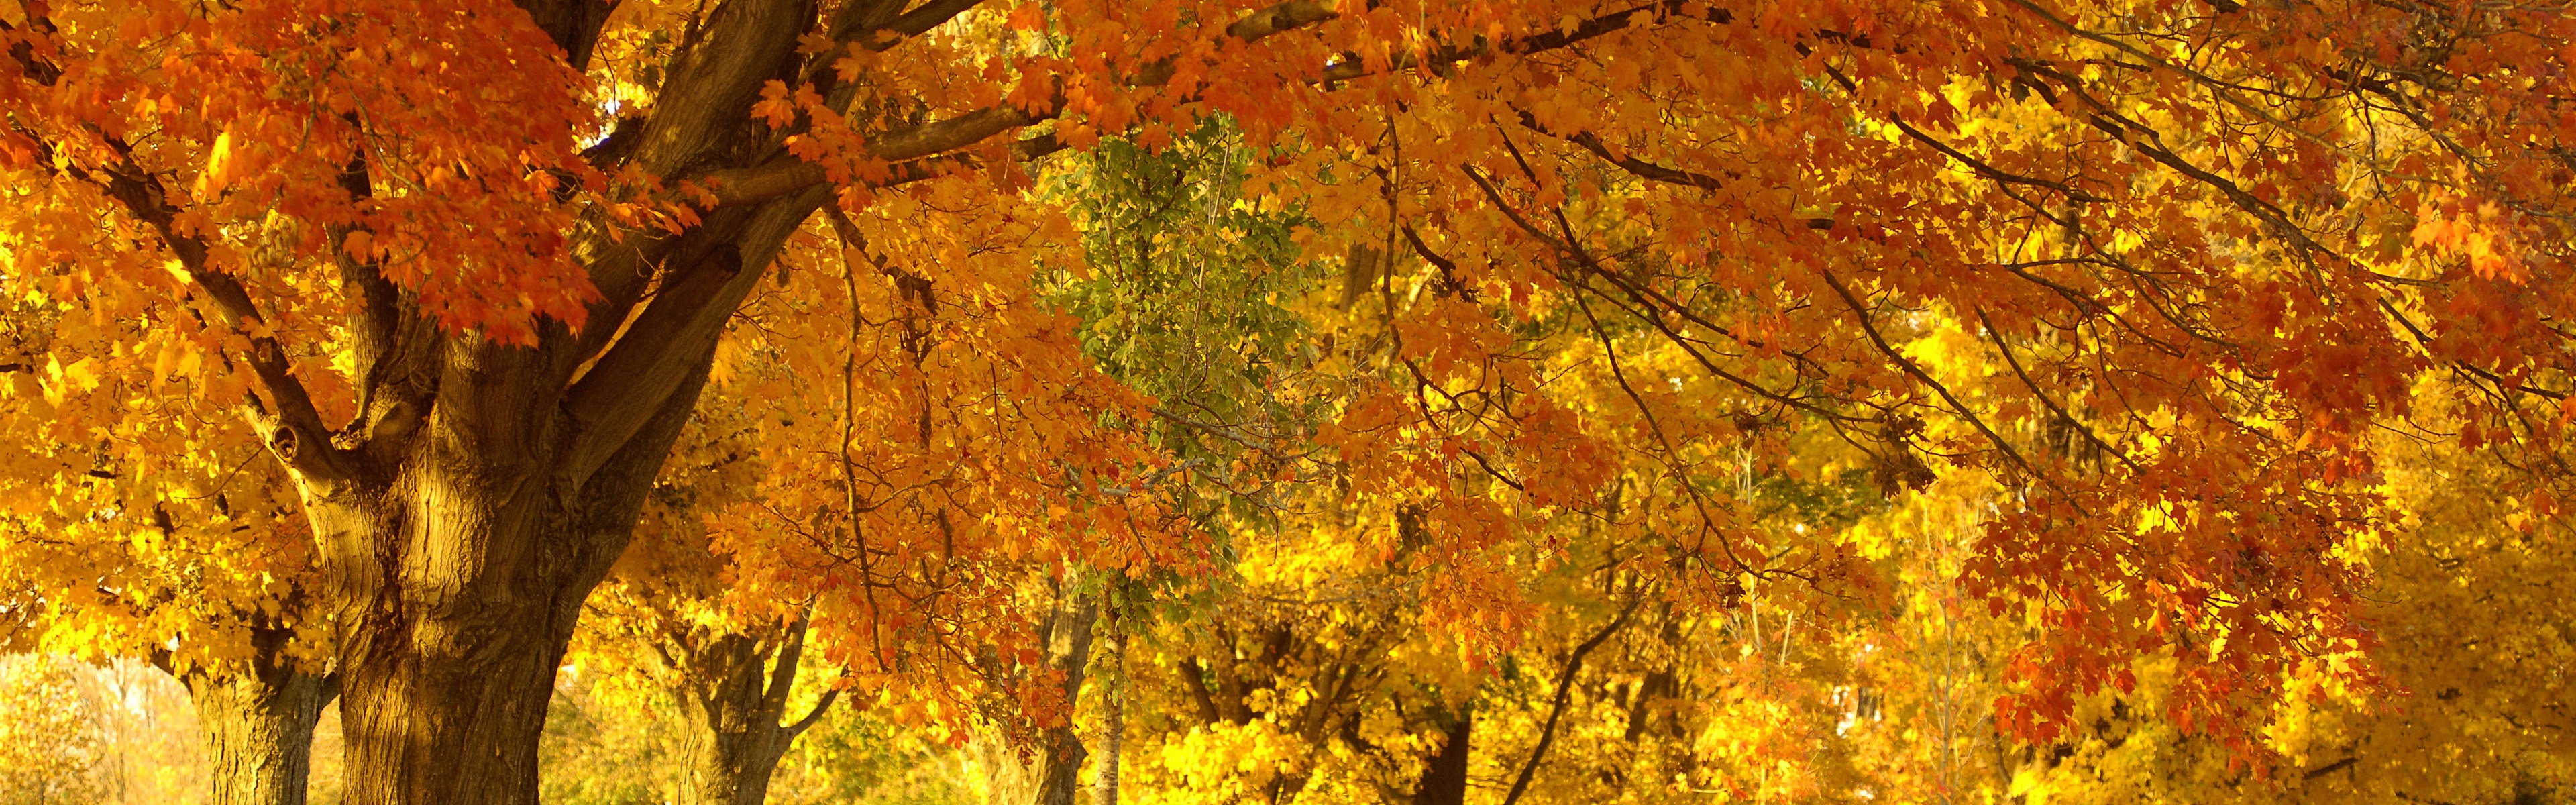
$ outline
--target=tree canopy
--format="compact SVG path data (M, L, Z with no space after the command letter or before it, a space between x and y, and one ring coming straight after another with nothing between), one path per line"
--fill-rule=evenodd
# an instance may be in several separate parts
M1172 797L1533 802L1655 796L2015 796L2140 773L2243 788L2276 775L2405 797L2512 789L2386 777L2371 752L2457 753L2558 708L2476 690L2554 666L2558 620L2530 615L2563 554L2564 428L2576 414L2569 331L2576 16L2553 4L2249 0L1086 3L1057 0L0 1L0 633L13 648L149 659L188 682L210 739L222 801L296 801L319 712L338 701L349 802L533 802L549 705L567 664L645 674L714 743L687 798L755 802L792 741L840 702L893 729L991 735L1033 757L1033 796L1052 804L1121 773ZM2445 658L2447 631L2526 619L2532 638ZM2413 731L2381 706L2434 695L2450 733ZM2487 766L2542 780L2560 767L2503 752Z

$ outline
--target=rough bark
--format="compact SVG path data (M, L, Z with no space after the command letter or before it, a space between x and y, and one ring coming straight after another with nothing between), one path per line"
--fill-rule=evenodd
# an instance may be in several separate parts
M534 803L537 791L537 745L559 665L584 600L625 545L649 483L695 400L709 355L701 353L699 379L660 403L661 411L582 488L545 475L543 457L505 448L540 439L488 440L478 433L489 421L450 422L435 414L425 426L431 447L384 491L354 494L357 505L314 509L337 518L314 517L341 586L343 717L347 739L349 803Z
M806 628L802 620L766 635L726 632L685 648L688 667L681 670L681 685L674 691L690 724L701 729L690 745L680 792L681 805L757 805L765 801L767 788L780 759L798 736L821 718L837 695L828 691L808 713L794 723L781 724L801 661Z
M1048 625L1046 667L1062 673L1061 692L1065 722L1044 730L1043 771L1037 797L1037 805L1075 805L1079 799L1079 771L1088 753L1071 721L1090 657L1093 627L1100 613L1096 599L1075 593L1069 580L1060 591Z
M312 740L318 715L336 693L336 687L328 677L286 669L271 669L223 674L196 672L179 675L196 706L206 741L211 776L210 805L301 805L306 802Z
M651 484L702 389L723 322L757 282L787 236L827 199L827 191L817 188L748 208L717 210L702 226L656 248L670 277L622 338L603 344L588 343L603 327L580 334L550 323L534 349L437 334L394 341L383 361L410 351L426 351L431 370L403 379L415 387L370 391L391 403L362 448L342 451L349 471L305 473L300 477L338 612L350 803L534 803L537 795L537 747L557 669L585 600L625 547ZM301 453L291 447L276 450L294 468Z

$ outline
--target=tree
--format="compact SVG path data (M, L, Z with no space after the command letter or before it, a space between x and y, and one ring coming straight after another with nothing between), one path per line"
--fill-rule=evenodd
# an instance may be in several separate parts
M640 220L573 144L596 119L575 87L600 35L606 4L537 9L541 29L525 15L460 9L385 9L323 29L302 28L270 8L53 13L32 3L9 31L19 47L9 100L23 121L13 144L45 151L30 164L50 197L118 208L104 254L86 250L103 232L72 220L22 229L28 255L83 243L83 260L163 271L132 290L191 302L178 317L146 318L197 340L178 349L205 358L189 398L201 419L233 410L294 477L329 576L324 611L341 626L353 795L361 801L533 796L534 740L555 665L583 596L619 553L646 488L702 386L718 329L792 231L827 195L817 175L795 196L729 212L681 237L625 232ZM814 12L741 3L719 9L714 38L674 66L659 119L590 154L667 179L741 124L770 65L783 63ZM215 97L179 128L147 127L168 96L155 82L199 83L230 61L249 53L250 84L294 85L292 102L254 90ZM963 9L838 8L832 31L849 40L916 34ZM527 64L541 76L484 76L493 94L470 99L429 78L465 54ZM450 128L419 121L493 102L539 113ZM338 283L349 305L277 293L307 280ZM91 107L72 96L129 90L160 105ZM636 267L673 264L705 289L648 280ZM448 267L417 274L424 252L456 257ZM651 310L639 328L587 327ZM164 45L141 53L121 46L139 36Z
M2490 454L2464 452L2401 430L2384 434L2388 490L2408 514L2364 550L2376 574L2368 617L2384 641L2369 659L2386 683L2374 689L2344 684L2333 668L2358 658L2328 655L2303 662L2284 685L2304 693L2273 703L2259 713L2264 750L2249 764L2241 751L2162 722L2157 712L2174 686L2169 658L2139 659L2140 688L2132 694L2096 696L2078 705L2089 723L2064 739L2012 758L2000 771L2034 801L2379 802L2531 803L2563 800L2571 779L2564 679L2555 671L2570 648L2553 601L2564 597L2567 522L2561 514L2541 514L2526 501L2555 485ZM2439 408L2423 421L2441 423Z
M169 331L152 329L151 319L120 316L112 298L54 300L31 296L13 299L0 332L6 343L9 405L0 405L0 428L40 437L10 444L12 471L0 478L0 602L0 645L92 658L144 658L183 681L200 708L199 726L216 761L211 783L216 803L302 803L308 746L315 719L336 690L328 669L328 629L313 610L314 553L285 476L241 432L206 428L190 415L125 420L118 412L127 398L174 389L173 375L195 372ZM116 343L157 350L155 361L121 366L99 359L58 360Z
M77 663L63 656L14 654L0 658L0 698L14 715L5 731L0 731L0 761L0 800L13 804L38 805L96 800L102 794L95 771L102 759L101 736L93 715L97 702L81 684Z
M2016 731L2047 735L2141 647L2227 634L2219 652L2186 654L2176 714L2225 728L2278 679L2285 647L2340 651L2366 642L2350 613L2360 570L2339 549L2379 514L2367 427L2408 411L2418 376L2458 374L2472 442L2554 439L2566 317L2558 115L2570 19L2549 8L2448 9L2397 4L1614 4L1158 5L848 1L393 3L311 20L289 1L54 7L27 0L8 19L9 290L146 328L47 344L48 379L119 426L185 417L260 443L290 479L321 562L317 612L335 625L354 801L523 801L535 795L535 736L583 598L613 565L715 362L722 331L819 208L893 223L866 236L880 253L1020 221L916 218L935 202L1009 197L1027 186L1013 161L1127 132L1149 149L1223 114L1267 157L1249 179L1316 216L1311 243L1377 294L1381 342L1349 357L1374 370L1324 434L1362 495L1411 494L1435 566L1429 622L1493 640L1535 620L1502 569L1532 524L1618 496L1636 505L1617 533L1689 601L1711 605L1737 576L1830 580L1847 562L1829 534L1763 533L1715 480L1746 454L1770 474L1800 433L1832 432L1894 488L1965 470L2006 478L2015 500L1965 567L1976 592L2024 606L2049 627L2014 672L2031 687L2004 714ZM90 379L133 376L164 352L195 369L135 393ZM963 288L1026 282L970 264L930 281ZM48 446L89 440L75 430L10 436Z

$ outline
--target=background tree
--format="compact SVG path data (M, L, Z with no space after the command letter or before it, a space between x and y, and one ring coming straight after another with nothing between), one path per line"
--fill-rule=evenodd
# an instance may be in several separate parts
M212 802L227 803L302 803L314 720L337 691L330 672L328 627L313 609L317 570L309 536L284 474L238 431L209 427L179 406L156 418L120 419L119 409L134 399L187 394L203 370L157 311L125 310L110 297L17 295L0 326L8 388L0 398L0 426L30 438L9 445L12 472L0 474L0 622L0 644L20 650L67 653L105 663L139 657L177 676L193 695L213 763ZM59 356L116 351L115 343L159 351L149 362L82 358L65 367ZM33 275L0 268L0 285L30 289Z
M13 717L8 721L0 767L8 781L0 792L8 803L32 805L98 800L103 794L97 772L102 759L100 731L93 717L97 702L80 683L78 664L58 656L11 655L0 659L0 700L9 704Z
M2561 596L2567 525L2562 516L2537 514L2523 502L2554 484L2530 478L2491 455L2465 454L2409 434L2389 433L2388 490L2409 514L2366 549L2376 580L2368 614L2383 642L2371 653L2371 668L2386 678L2377 689L2349 686L2336 671L2356 656L2320 656L2303 661L2284 686L2302 692L2262 710L2258 760L2248 765L2242 752L2159 718L2175 685L2170 658L2138 660L2139 689L2131 694L2095 696L2078 705L2088 725L2060 741L2004 754L1998 774L2014 792L2060 801L2387 802L2529 803L2563 801L2571 784L2564 683L2554 669L2567 648L2564 617L2549 603Z

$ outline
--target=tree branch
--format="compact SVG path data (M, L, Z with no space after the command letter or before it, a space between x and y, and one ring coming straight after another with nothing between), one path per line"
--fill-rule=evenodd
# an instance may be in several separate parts
M1448 66L1496 53L1521 56L1561 49L1629 28L1642 18L1660 21L1684 16L1690 5L1682 0L1663 0L1581 20L1570 28L1554 29L1531 35L1490 42L1479 36L1469 44L1440 46L1423 54L1398 54L1383 72L1396 72L1426 63L1434 65L1436 70L1445 70ZM1363 62L1355 60L1330 64L1315 80L1322 83L1348 81L1374 74ZM1727 24L1733 21L1732 11L1721 8L1707 8L1697 19L1714 24Z
M2358 757L2347 757L2303 773L2303 780L2314 780L2355 765Z
M2057 485L2053 476L2044 473L2025 458L1941 383L1891 345L1877 328L1867 307L1831 272L1818 269L1828 286L1851 308L1864 333L1879 352L1898 365L1900 369L1926 385L1945 401L1953 411L1966 420L2018 466L2049 485L2072 505L2079 505Z
M904 163L972 146L1002 133L1055 118L1063 102L1059 97L1034 110L1004 103L950 117L871 135L866 141L871 155L889 162ZM720 205L750 203L792 193L828 181L825 168L792 156L780 156L757 166L711 172L703 176L713 185ZM1226 35L1250 43L1283 31L1332 19L1336 15L1310 0L1292 0L1262 9L1226 27ZM1062 143L1047 134L1021 140L1012 146L1014 153L1024 159L1063 149ZM1155 86L1169 82L1177 70L1167 59L1141 70L1134 83L1139 86ZM890 185L927 177L899 168ZM935 2L914 13L945 6ZM908 14L888 28L902 25Z
M210 246L198 235L180 233L176 224L177 207L169 203L166 189L132 160L131 147L113 137L102 137L119 163L92 170L73 167L71 171L94 184L129 213L154 231L213 308L222 328L244 336L250 345L244 358L274 404L263 404L255 395L243 403L243 415L274 454L308 483L334 484L353 475L349 455L331 443L332 428L325 425L307 389L293 376L286 352L240 281L210 265Z
M614 0L516 0L516 5L530 15L533 23L564 51L567 64L576 72L586 71L602 28L614 6Z
M633 323L564 394L562 406L572 425L571 442L563 465L576 479L585 478L625 442L692 373L704 374L705 367L680 359L712 348L729 318L754 287L789 236L829 198L825 187L818 185L794 196L773 200L748 213L748 220L730 235L690 256L687 269L674 273Z
M811 611L810 602L808 608L801 612L785 629L780 639L780 646L770 679L762 694L764 718L773 719L785 712L786 702L793 689L805 646Z
M135 162L132 147L120 138L93 129L116 162L93 168L70 164L54 172L68 174L91 184L156 233L184 271L212 303L224 329L244 336L251 346L244 358L273 402L273 406L252 395L245 400L240 412L273 453L306 482L331 486L353 474L349 454L334 446L308 391L294 376L282 345L266 328L267 322L239 280L210 265L211 248L199 234L181 234L176 224L177 212L160 180ZM60 79L63 69L38 55L31 43L21 40L8 50L27 78L49 87ZM58 145L21 128L45 155L35 163L48 166L62 153ZM29 15L25 29L39 36L52 37L57 27L45 16ZM0 32L14 32L18 29L0 21Z
M2135 461L2094 433L2091 427L2080 422L2041 389L2018 362L1999 329L1990 320L1982 307L1974 309L1978 320L2018 378L2048 409L2062 421L2071 424L2094 447L2113 456L2134 471L2144 471Z
M1549 714L1536 743L1501 804L1515 805L1531 784L1536 769L1551 746L1557 726L1570 700L1571 686L1586 656L1626 624L1637 608L1638 602L1631 602L1614 620L1575 648L1558 678Z
M705 176L719 207L760 202L828 182L827 168L791 155L782 155L756 166L710 173ZM971 169L981 163L970 153L946 153L894 163L885 179L868 182L867 186L879 188L897 186L947 175L957 168ZM1006 149L1012 158L1027 162L1063 150L1068 146L1051 133L1013 141Z
M980 4L983 0L932 0L919 7L901 14L883 25L879 30L892 32L904 37L918 36Z

